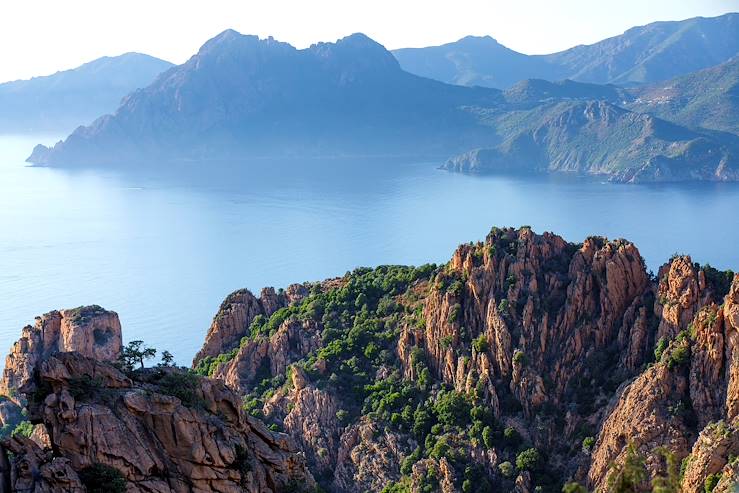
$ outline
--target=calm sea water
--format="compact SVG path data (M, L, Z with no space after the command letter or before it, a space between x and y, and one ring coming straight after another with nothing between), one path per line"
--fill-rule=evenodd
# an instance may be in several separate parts
M736 216L739 205L739 186L728 184L633 186L550 178L473 177L438 171L433 163L332 161L328 162L250 163L248 173L225 170L215 175L206 164L165 178L147 170L125 173L28 168L23 161L37 142L54 143L49 136L0 137L0 352L4 353L34 316L53 309L96 303L120 313L126 340L143 339L155 348L171 350L180 364L188 364L202 342L211 319L223 298L231 291L245 286L257 292L264 285L279 287L290 283L338 276L355 267L389 263L412 264L447 261L458 243L482 239L493 225L531 225L536 232L553 231L575 242L593 234L632 239L654 271L675 251L692 253L694 260L725 268L739 268L739 233Z

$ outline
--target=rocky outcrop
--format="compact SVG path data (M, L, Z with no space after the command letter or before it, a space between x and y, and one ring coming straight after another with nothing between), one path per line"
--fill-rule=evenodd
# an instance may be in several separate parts
M112 365L74 353L57 353L39 362L34 378L19 390L28 396L31 422L41 423L48 429L52 447L45 452L29 440L15 439L3 445L15 455L9 471L14 481L28 477L29 482L46 477L48 469L54 480L63 480L73 492L78 482L77 475L98 464L112 467L125 479L129 490L147 492L235 491L266 492L284 491L291 484L309 489L314 482L304 466L304 461L286 436L272 433L260 422L242 412L239 397L219 381L199 377L179 369L164 367L136 372L130 379ZM34 491L44 491L46 483L42 482Z
M341 436L333 482L336 491L350 491L354 489L361 491L381 491L384 486L400 479L400 466L402 459L409 455L415 447L415 443L400 434L388 429L379 429L378 425L368 420L364 420L346 429Z
M623 241L609 242L601 238L588 238L578 250L553 234L535 235L530 229L494 231L484 245L459 247L425 302L423 329L407 327L400 344L422 347L430 366L442 380L467 393L482 379L494 408L500 391L513 393L529 417L546 405L558 405L572 388L570 382L590 373L588 360L621 354L624 365L617 370L623 378L645 363L651 342L647 309L651 288L641 256L633 244ZM475 344L469 357L460 350L481 337L485 345ZM404 367L410 368L409 351L399 348ZM496 379L508 382L507 388L495 388L492 384Z
M38 362L55 353L74 351L91 358L103 361L115 361L121 352L122 341L120 321L116 313L95 305L50 312L37 318L34 326L23 327L21 338L15 343L6 359L5 367L0 385L0 394L13 397L19 388L29 381Z
M0 461L0 473L2 477L3 491L43 493L67 492L72 493L85 493L87 490L74 469L71 465L71 461L67 458L55 456L51 449L42 449L31 439L21 436L15 436L3 443L2 454ZM8 452L12 454L12 458L8 458Z
M269 317L279 309L301 300L307 293L307 289L304 285L293 284L284 291L275 292L274 288L263 288L258 299L249 290L244 289L233 292L224 300L215 316L206 336L204 345L194 358L193 365L197 365L199 361L208 356L213 357L237 347L242 338L247 335L249 326L258 315Z
M622 461L625 456L627 445L633 445L639 453L647 456L647 465L654 473L661 465L655 449L659 447L665 447L681 459L689 453L691 440L691 432L682 415L687 389L687 379L679 372L670 370L666 364L658 364L649 369L623 390L601 427L601 431L592 456L588 479L589 483L597 489L604 486L612 463Z
M726 465L730 456L736 457L739 452L739 433L734 426L727 425L723 420L705 427L694 444L686 462L681 483L684 492L696 492L703 491L706 477L715 474L719 474Z
M655 307L655 313L660 319L657 337L662 338L672 339L692 321L698 310L710 300L710 292L707 287L705 273L697 268L689 256L677 256L659 269L659 282Z
M240 348L233 359L217 367L212 377L221 379L233 388L242 391L247 391L267 375L280 376L285 375L289 365L316 350L320 345L321 327L314 321L310 320L302 322L289 320L281 324L275 333L268 337L260 337L246 341Z

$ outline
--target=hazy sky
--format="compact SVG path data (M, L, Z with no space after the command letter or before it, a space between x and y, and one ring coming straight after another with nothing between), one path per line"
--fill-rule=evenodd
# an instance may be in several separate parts
M510 48L529 54L553 52L619 34L629 27L659 20L674 20L697 16L712 16L739 10L739 0L371 0L241 0L125 0L6 0L0 9L0 81L31 77L73 67L103 55L114 55L129 51L143 52L178 63L184 62L206 40L227 28L264 37L270 35L302 48L317 41L331 41L354 32L363 32L389 48L438 44L455 40L468 34L491 35Z

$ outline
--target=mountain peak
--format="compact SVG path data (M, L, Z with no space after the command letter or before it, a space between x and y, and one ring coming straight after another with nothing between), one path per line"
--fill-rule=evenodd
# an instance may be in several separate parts
M317 43L308 49L321 59L330 64L341 66L344 73L388 71L400 71L400 65L394 56L384 46L362 33L355 33L338 40L334 43Z

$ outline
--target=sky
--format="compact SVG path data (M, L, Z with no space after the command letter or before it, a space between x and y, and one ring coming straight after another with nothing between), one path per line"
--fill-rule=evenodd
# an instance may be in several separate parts
M301 48L318 41L332 41L355 32L363 32L390 49L434 45L456 40L466 35L490 35L509 48L528 54L552 53L579 44L588 44L621 33L630 27L660 20L678 20L696 16L712 16L739 10L739 0L553 0L276 0L211 0L205 1L175 0L8 0L0 8L0 82L48 74L73 67L102 56L138 51L179 63L184 62L208 39L228 28L263 37L272 36Z

